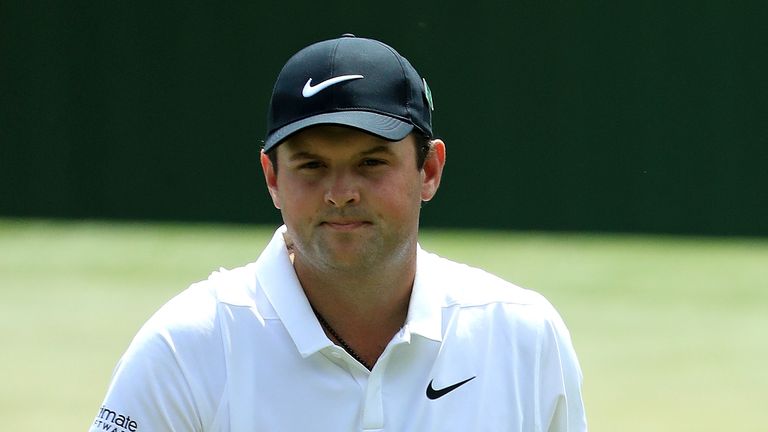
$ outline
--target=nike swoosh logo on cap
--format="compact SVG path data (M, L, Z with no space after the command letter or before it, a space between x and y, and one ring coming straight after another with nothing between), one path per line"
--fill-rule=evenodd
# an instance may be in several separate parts
M316 85L311 85L312 79L313 78L309 78L302 90L303 97L308 98L313 96L323 90L338 83L350 80L359 79L365 78L361 75L343 75L337 77L331 78L321 82Z

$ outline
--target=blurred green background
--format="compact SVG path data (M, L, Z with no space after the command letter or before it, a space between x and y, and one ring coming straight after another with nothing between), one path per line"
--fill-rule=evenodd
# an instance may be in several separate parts
M286 59L306 44L349 32L386 41L406 56L428 80L436 101L435 130L448 144L448 164L439 196L423 208L424 246L448 257L474 264L548 296L570 327L585 374L584 392L592 431L759 431L768 423L765 409L768 307L768 94L766 49L768 5L765 1L599 2L566 1L386 2L272 2L0 1L0 218L0 371L0 430L85 430L100 405L113 366L140 325L167 299L220 266L235 267L255 259L280 219L265 191L257 158L273 81Z
M349 32L386 41L406 56L430 82L436 103L435 130L448 143L448 165L441 196L425 209L424 222L427 226L711 234L768 235L768 121L768 85L766 81L767 1L598 2L566 1L493 1L285 2L110 1L10 1L0 2L0 215L274 223L279 220L262 189L257 154L264 133L265 111L275 77L288 57L306 44Z

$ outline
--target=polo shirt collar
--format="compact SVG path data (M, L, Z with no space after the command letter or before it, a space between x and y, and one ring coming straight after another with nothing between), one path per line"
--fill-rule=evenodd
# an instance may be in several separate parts
M281 226L275 233L273 237L256 262L257 269L256 276L260 286L303 357L307 357L327 347L332 346L331 342L326 336L315 316L297 277L288 253L283 235L286 231L286 226Z
M417 245L417 267L406 322L406 327L409 332L436 341L442 341L442 309L443 297L441 293L442 288L438 282L440 276L434 267L435 256L423 250L420 245Z
M288 253L284 237L287 227L281 226L275 233L273 237L256 262L256 276L260 286L303 357L307 357L333 344L326 336L315 315L298 279ZM434 267L435 256L423 250L417 244L417 268L405 326L408 333L415 334L438 342L442 340L442 299L438 273Z

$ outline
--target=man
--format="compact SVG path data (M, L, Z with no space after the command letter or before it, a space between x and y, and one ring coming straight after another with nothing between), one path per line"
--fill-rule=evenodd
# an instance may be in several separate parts
M420 204L436 195L446 157L445 143L432 137L430 89L409 62L392 48L378 41L346 35L304 48L287 62L276 81L270 106L267 133L261 159L268 190L285 223L255 263L234 270L217 272L174 298L146 323L118 364L108 394L91 430L130 431L582 431L587 429L580 391L581 374L567 329L551 305L539 295L517 287L484 272L440 258L421 249L417 242Z

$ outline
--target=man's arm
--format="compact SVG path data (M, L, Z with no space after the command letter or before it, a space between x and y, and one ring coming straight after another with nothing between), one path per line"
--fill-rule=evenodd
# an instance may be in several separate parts
M203 431L216 421L225 389L226 375L220 329L216 324L217 304L210 293L210 283L204 282L192 286L168 302L142 327L117 365L104 401L97 413L90 431L128 432L145 431Z
M554 309L549 306L551 319L547 324L540 348L539 359L539 386L538 395L540 430L551 432L578 432L587 431L587 424L581 389L582 385L582 372L568 330L560 317Z
M107 394L90 428L91 432L102 431L127 431L131 432L150 431L201 431L201 424L189 384L186 379L172 349L161 335L145 326L135 338L115 369Z

